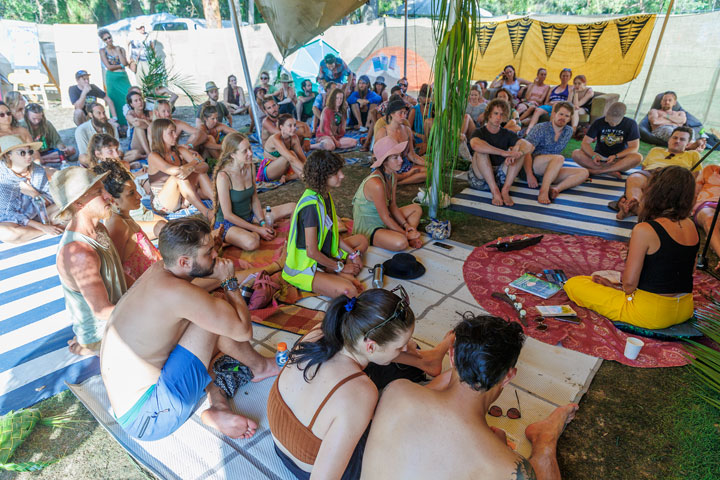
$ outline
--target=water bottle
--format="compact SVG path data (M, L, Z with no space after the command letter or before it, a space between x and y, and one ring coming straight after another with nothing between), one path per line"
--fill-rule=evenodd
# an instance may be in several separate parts
M45 200L43 196L39 195L34 197L33 196L33 201L35 208L37 211L41 221L44 224L48 224L49 222L48 216L45 204Z
M281 368L288 362L289 352L287 348L287 344L284 342L279 342L277 345L277 350L275 356L277 366Z
M274 223L273 215L272 214L271 208L268 204L266 207L264 216L265 226L270 227L268 228L273 229Z
M383 288L384 280L384 270L382 264L377 264L372 268L373 274L372 284L373 288Z

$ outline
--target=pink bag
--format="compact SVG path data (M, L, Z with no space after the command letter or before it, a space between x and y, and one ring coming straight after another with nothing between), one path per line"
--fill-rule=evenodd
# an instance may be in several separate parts
M248 306L249 310L257 310L268 306L271 302L276 305L274 298L275 294L279 291L280 287L277 283L273 282L267 272L265 270L258 272L253 286L254 290L250 299Z

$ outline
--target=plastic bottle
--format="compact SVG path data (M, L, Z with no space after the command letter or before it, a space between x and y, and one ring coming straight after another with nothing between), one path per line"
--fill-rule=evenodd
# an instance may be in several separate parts
M266 226L272 229L274 226L274 221L271 209L270 205L266 206L264 217L265 225Z
M289 352L287 348L287 344L284 342L279 342L277 345L277 350L275 355L276 363L281 369L287 362L289 356Z

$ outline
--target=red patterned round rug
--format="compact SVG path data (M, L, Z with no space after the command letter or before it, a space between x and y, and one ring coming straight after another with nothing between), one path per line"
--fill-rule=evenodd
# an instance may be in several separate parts
M604 240L599 237L546 234L539 244L518 251L504 252L485 246L477 247L467 259L463 267L464 279L474 298L490 313L517 322L519 317L511 306L491 296L495 292L503 292L508 284L526 272L541 272L545 269L562 269L568 278L579 275L587 275L600 270L617 270L622 271L627 248L626 243ZM578 306L570 301L563 290L546 300L531 294L510 288L528 313L524 330L527 335L554 346L559 343L564 347L608 360L614 360L624 364L639 367L660 367L681 366L688 363L681 342L670 342L644 338L645 346L636 360L629 360L623 354L628 335L615 327L610 320L590 310ZM582 321L579 326L551 319L546 320L547 330L537 330L534 318L537 314L536 305L559 305L570 304ZM720 283L708 275L696 271L694 279L694 298L696 305L707 303L699 292L716 292L720 290Z

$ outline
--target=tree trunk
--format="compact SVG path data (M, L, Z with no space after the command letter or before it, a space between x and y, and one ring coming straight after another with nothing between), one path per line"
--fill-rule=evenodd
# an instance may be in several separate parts
M138 0L131 0L130 3L130 7L131 15L134 16L144 15L144 12Z
M112 13L115 20L120 20L122 12L121 13L121 8L116 1L117 0L105 0L108 5Z
M203 4L204 14L207 24L207 28L221 28L221 18L219 4L219 0L203 0Z

